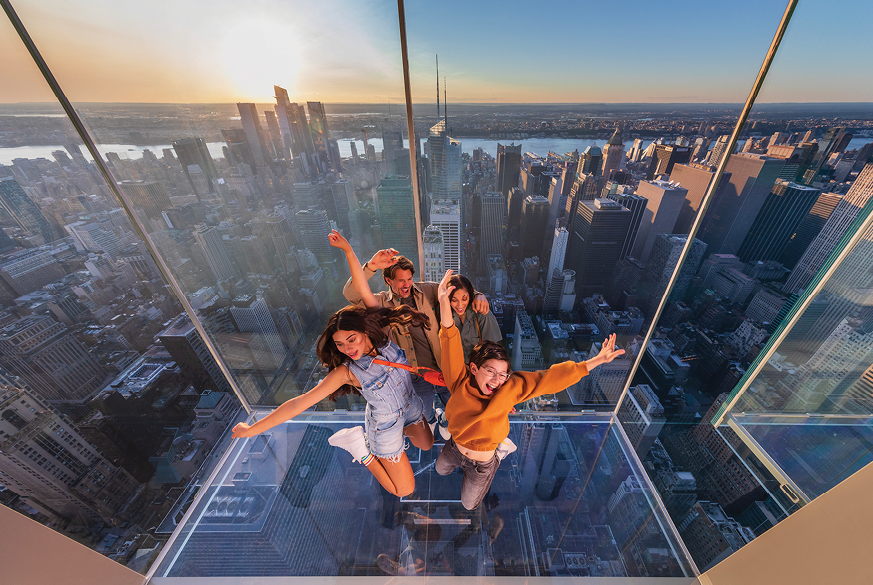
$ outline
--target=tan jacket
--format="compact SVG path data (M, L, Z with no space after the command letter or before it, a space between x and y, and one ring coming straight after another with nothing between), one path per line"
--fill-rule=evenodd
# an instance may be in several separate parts
M432 282L418 282L413 285L412 291L418 311L428 317L430 324L430 329L424 331L434 354L435 362L439 367L441 355L439 332L440 326L435 309L438 305L438 283ZM413 367L418 367L418 362L413 345L412 337L407 326L392 325L388 337L405 352L409 364ZM401 305L401 299L390 290L374 293L382 307L393 308ZM363 301L354 288L350 278L343 289L343 295L351 304L362 305ZM368 280L377 272L365 266L364 273Z

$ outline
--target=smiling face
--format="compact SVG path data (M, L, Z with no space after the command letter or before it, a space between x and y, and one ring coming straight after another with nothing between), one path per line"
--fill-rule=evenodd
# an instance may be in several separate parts
M464 314L470 301L470 294L464 289L456 289L450 298L450 303L452 308L459 316Z
M410 296L413 283L413 274L412 270L398 269L394 273L394 277L390 279L385 276L385 281L393 292L395 294L402 298L406 298Z
M481 367L477 367L474 363L470 363L470 371L480 392L486 396L492 396L509 377L509 364L503 360L489 359L483 363Z
M368 336L361 332L342 330L338 330L333 334L332 338L338 350L353 360L359 359L362 356L372 352L373 346Z

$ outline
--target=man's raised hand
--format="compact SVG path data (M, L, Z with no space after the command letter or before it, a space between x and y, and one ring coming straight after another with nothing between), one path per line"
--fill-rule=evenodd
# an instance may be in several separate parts
M377 270L384 269L393 265L398 261L399 251L392 248L380 250L367 262L368 267L373 270Z

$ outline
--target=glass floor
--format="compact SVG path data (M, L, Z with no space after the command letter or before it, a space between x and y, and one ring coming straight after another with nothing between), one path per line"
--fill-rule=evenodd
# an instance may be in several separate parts
M432 465L444 443L440 441L427 453L411 446L407 452L416 474L416 492L402 499L386 493L363 465L353 462L347 452L331 447L326 440L335 430L364 423L362 413L306 413L258 437L234 441L204 487L166 519L174 533L149 575L158 584L163 578L222 577L432 576L593 577L694 577L696 571L657 497L610 414L525 414L513 416L510 437L519 448L502 462L488 495L476 511L466 511L460 503L461 474L439 476Z

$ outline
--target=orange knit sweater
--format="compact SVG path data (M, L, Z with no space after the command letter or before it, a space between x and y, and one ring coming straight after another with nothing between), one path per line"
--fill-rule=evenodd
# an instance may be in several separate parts
M457 327L453 326L447 329L442 327L439 334L441 347L441 368L449 390L452 395L446 406L446 415L449 430L456 444L474 451L493 451L509 433L509 413L516 404L540 395L562 391L577 382L589 372L586 363L569 361L556 364L547 370L532 372L514 372L506 382L491 396L485 396L476 388L465 364L461 339Z

